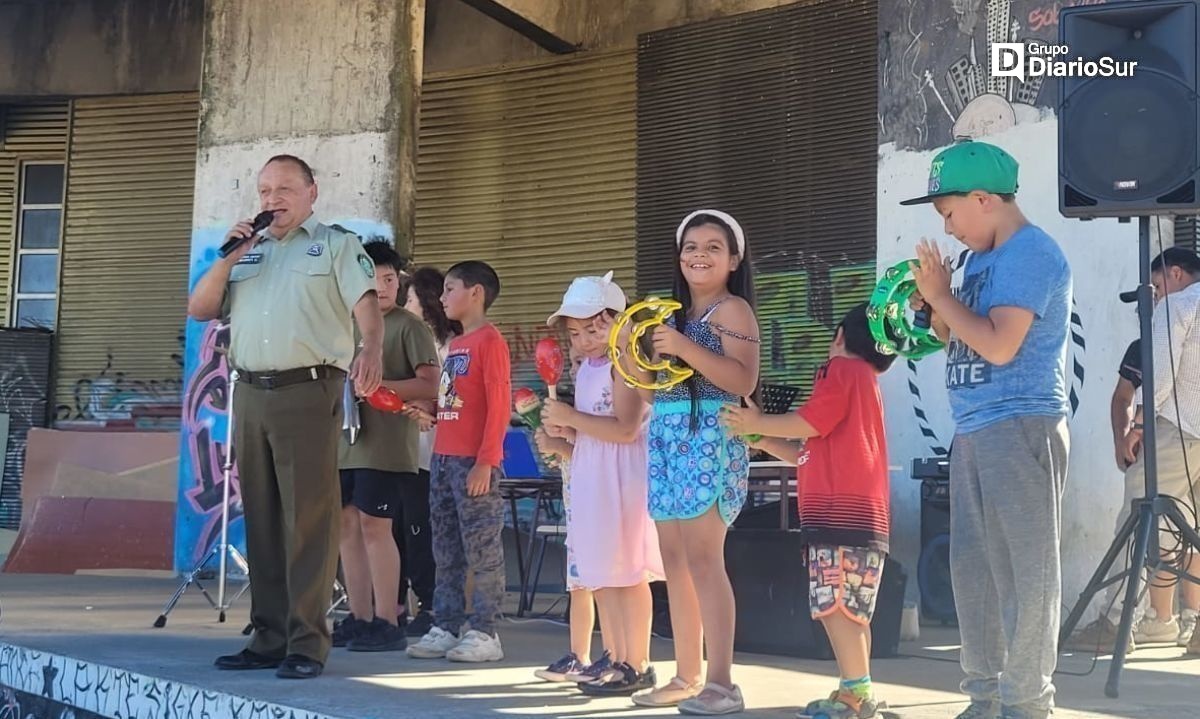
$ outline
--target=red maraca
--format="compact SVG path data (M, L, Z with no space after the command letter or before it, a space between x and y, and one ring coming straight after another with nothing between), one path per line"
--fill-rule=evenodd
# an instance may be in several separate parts
M554 337L545 337L538 342L535 349L535 361L538 374L547 384L549 397L557 400L557 384L561 376L564 365L564 357L560 346Z
M405 408L405 403L394 390L381 386L366 398L368 404L375 409L383 412L398 413L402 412Z

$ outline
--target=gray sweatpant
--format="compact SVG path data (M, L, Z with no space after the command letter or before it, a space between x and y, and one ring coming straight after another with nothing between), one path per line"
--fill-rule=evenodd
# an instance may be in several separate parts
M962 642L961 663L966 676L960 688L976 702L998 702L1014 716L1045 717L1053 705L1052 675L1056 667L1061 595L1060 537L1061 501L1067 469L1069 438L1064 417L1027 416L1004 420L978 431L955 436L950 465L951 522L951 572Z
M477 497L467 496L466 479L475 462L474 458L434 454L431 462L430 517L433 551L436 566L433 606L436 624L444 630L457 635L467 619L465 609L465 590L467 574L471 574L474 584L469 628L494 635L505 592L505 569L501 539L504 517L504 507L499 488L500 469L494 467L490 491Z

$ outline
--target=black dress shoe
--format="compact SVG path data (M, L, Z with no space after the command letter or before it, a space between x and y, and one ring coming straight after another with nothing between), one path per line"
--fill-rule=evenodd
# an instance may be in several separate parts
M236 654L220 656L213 662L217 668L223 670L253 670L275 668L280 666L283 660L259 654L247 649Z
M299 654L289 654L282 662L276 672L276 676L280 678L297 679L307 679L319 677L323 670L323 663Z

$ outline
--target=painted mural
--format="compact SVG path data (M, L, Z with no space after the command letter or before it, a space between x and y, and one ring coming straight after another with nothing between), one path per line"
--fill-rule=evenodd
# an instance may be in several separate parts
M326 715L133 672L28 648L0 643L0 719L123 719L131 717L235 717L242 719L331 719Z
M3 438L3 454L0 465L0 528L19 529L22 512L21 490L28 433L31 428L46 426L50 378L48 372L51 359L51 338L49 334L30 330L0 331L0 355L5 361L0 364L0 414L6 415L6 421L0 424L0 432L7 433Z
M1070 6L1104 4L1107 0L940 0L880 0L880 19L889 18L879 35L879 131L881 144L893 141L899 149L930 149L951 143L956 136L984 137L1042 118L1057 100L1057 84L1032 77L1025 82L1009 77L992 78L988 72L990 42L1054 42L1057 38L1059 9Z

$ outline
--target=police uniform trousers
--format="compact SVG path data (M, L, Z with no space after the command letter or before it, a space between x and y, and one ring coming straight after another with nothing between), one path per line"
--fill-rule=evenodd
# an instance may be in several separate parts
M345 373L326 367L325 377L270 389L255 383L240 381L234 394L234 447L244 511L251 584L251 620L254 631L247 649L276 659L295 653L325 663L332 643L326 618L336 574L341 512L337 462L342 410L341 397Z

